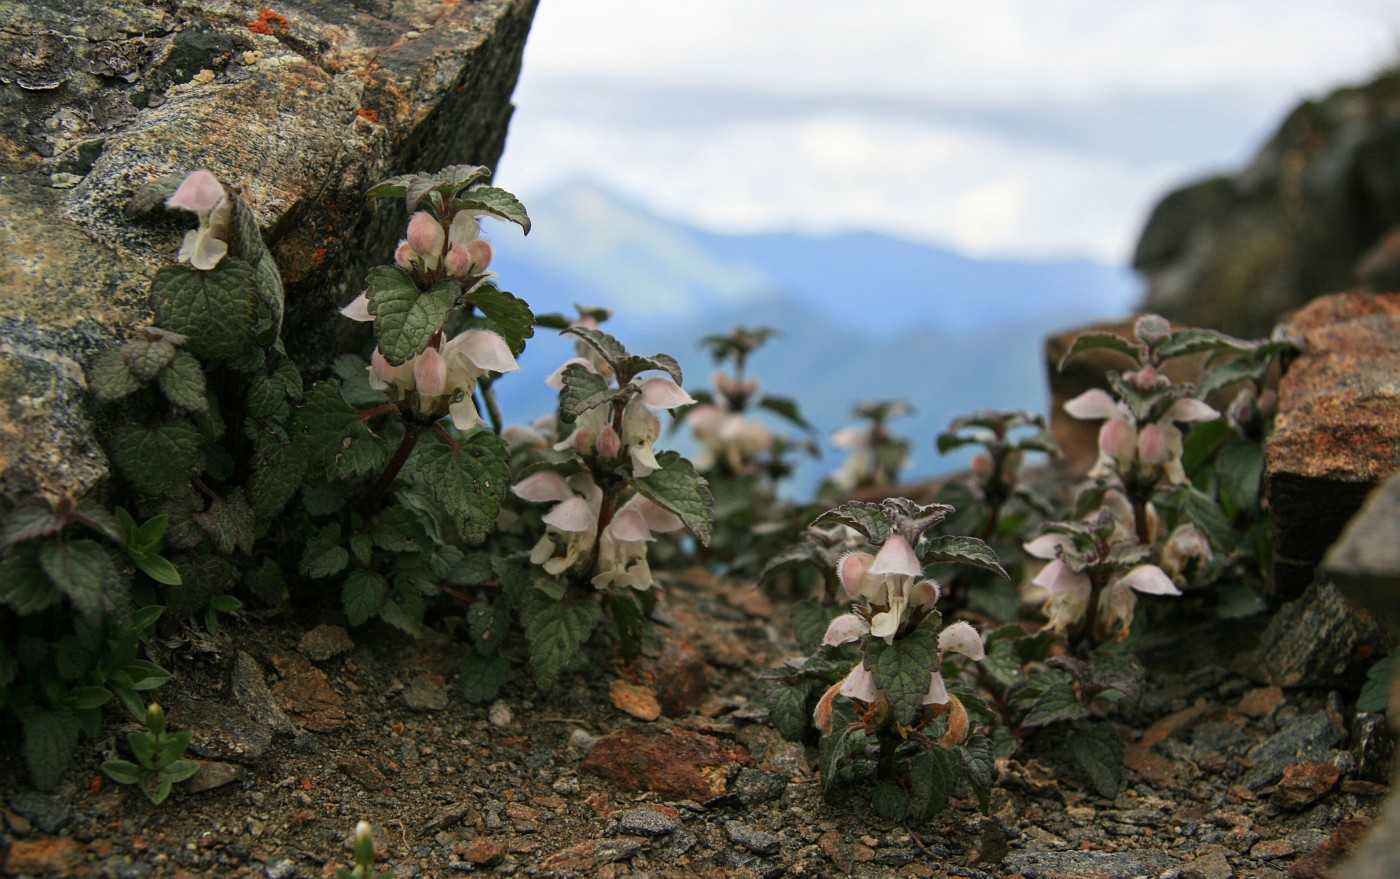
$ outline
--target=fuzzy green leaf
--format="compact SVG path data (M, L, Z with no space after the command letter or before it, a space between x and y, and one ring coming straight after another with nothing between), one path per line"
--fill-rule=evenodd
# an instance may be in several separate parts
M813 597L800 601L793 605L791 612L792 628L799 644L814 648L820 644L832 620L846 611L841 605L823 606L818 598Z
M53 712L39 711L29 716L24 723L24 751L31 778L36 788L41 791L50 791L57 785L69 763L78 743L79 725L77 718L71 711L62 710Z
M1379 713L1388 711L1390 683L1394 675L1397 653L1393 651L1369 667L1369 669L1355 706L1358 711Z
M769 395L762 397L756 402L759 407L776 415L796 426L808 432L815 432L815 427L801 415L798 403L792 398Z
M502 599L491 602L477 599L467 611L467 621L476 652L484 656L494 655L499 649L509 632L510 626L509 601Z
M111 402L121 399L138 390L141 386L140 381L132 374L123 357L121 347L107 349L97 355L89 364L87 374L89 385L101 402Z
M348 563L348 552L341 544L341 526L336 522L324 527L307 543L302 555L300 566L302 573L313 578L319 578L331 576L343 570Z
M128 426L119 430L115 439L113 454L116 463L126 477L141 490L153 494L172 492L187 484L190 478L203 468L203 456L199 432L194 425L186 421L179 420L151 426Z
M475 288L469 296L470 302L476 306L505 340L513 353L518 356L525 349L525 341L534 335L534 315L525 301L490 284L484 284Z
M1055 683L1045 689L1031 704L1022 721L1024 727L1038 727L1064 721L1077 720L1089 715L1089 708L1080 701L1072 686L1067 683Z
M410 592L400 590L383 603L379 611L380 618L411 637L418 638L423 636L423 618L426 608L422 596Z
M1157 356L1161 360L1205 352L1226 351L1250 353L1256 349L1257 344L1244 341L1215 330L1202 328L1189 328L1173 332L1168 338L1156 347Z
M206 414L209 409L206 378L197 358L185 351L177 351L168 367L159 373L158 381L161 391L174 406L198 414Z
M377 614L383 606L388 593L388 583L380 574L364 569L356 569L348 575L342 587L342 604L351 626L362 625Z
M561 331L561 334L573 335L581 339L594 349L615 369L618 363L629 356L624 346L614 337L600 330L578 325L572 325Z
M252 508L256 517L263 519L270 519L280 513L301 486L308 466L307 457L297 454L292 442L284 442L275 434L265 432L257 438L253 460L253 472L249 485Z
M341 478L346 479L356 476L381 472L402 438L402 422L396 419L387 423L386 429L376 432L363 423L356 424L350 429L349 436L342 439L340 448L335 457L335 473Z
M370 270L367 282L370 313L374 315L378 349L391 364L402 364L422 352L430 337L441 328L460 292L460 285L449 279L437 282L429 291L420 291L408 274L396 266L379 266Z
M596 600L588 597L580 598L568 604L553 599L537 591L532 591L526 597L522 610L526 638L530 645L531 663L535 680L540 689L546 691L553 687L562 671L574 658L602 617L602 609Z
M910 768L910 793L920 809L920 816L924 821L946 809L950 799L956 791L958 778L962 774L959 755L950 749L934 748L924 752L912 761Z
M844 723L836 723L834 733L822 738L819 748L818 770L822 779L823 790L830 790L840 773L840 768L850 755L858 752L866 745L868 738L858 726L854 727Z
M3 546L8 547L16 543L56 533L65 525L63 518L54 513L48 502L38 498L30 498L17 505L5 519Z
M607 379L578 363L568 365L562 374L563 387L560 392L559 403L559 420L566 424L571 423L586 411L606 403L619 396L621 392L610 387Z
M492 433L480 431L451 447L435 434L428 434L415 453L416 474L431 490L438 503L455 518L463 538L474 546L483 542L491 529L510 481L509 454L504 440Z
M1000 563L994 549L983 540L971 537L951 535L927 537L919 544L919 555L925 564L955 563L968 565L997 573L1005 579L1010 577Z
M801 741L812 722L807 707L807 700L812 688L811 681L802 681L792 685L781 683L774 686L769 694L769 720L784 738L790 741Z
M256 524L254 512L242 490L234 489L225 500L216 500L203 512L191 516L210 537L217 551L225 555L233 554L235 548L244 553L251 553L255 536Z
M478 186L459 195L452 203L453 209L462 209L484 211L494 217L519 225L526 235L530 231L531 223L523 204L511 192L492 186Z
M232 360L254 346L259 303L254 268L244 260L226 256L211 271L198 271L182 265L168 266L158 271L152 282L151 297L158 325L189 337L185 348L199 357L210 360Z
M1258 506L1260 485L1264 466L1264 453L1262 445L1244 440L1229 443L1220 450L1217 460L1217 470L1219 475L1221 494L1233 510L1255 510Z
M89 627L97 628L104 614L117 609L123 597L121 581L109 555L99 544L89 539L63 543L46 543L39 549L39 562L51 582L68 597Z
M924 697L929 691L931 673L938 669L939 662L937 634L929 628L920 628L888 645L883 639L872 638L866 643L864 663L888 698L896 720L903 725L910 725L922 706Z
M1080 724L1073 735L1069 736L1069 747L1076 761L1084 771L1094 789L1103 797L1110 800L1116 798L1122 782L1123 770L1123 746L1107 723Z
M279 377L261 374L253 377L248 387L246 400L248 416L253 419L285 423L290 407L284 387Z
M335 384L330 381L315 384L306 394L304 404L296 410L292 433L297 454L308 468L324 468L342 451L341 437L358 421L356 411L346 403Z
M465 659L459 673L458 683L467 701L473 704L483 704L494 700L498 696L510 670L510 662L504 657L497 654L485 656L473 651Z
M151 381L170 364L176 353L176 348L171 342L163 338L148 339L138 338L126 343L119 349L123 360L133 376L143 384Z
M1228 549L1234 546L1237 538L1229 518L1218 502L1193 486L1187 489L1185 511L1187 515L1207 536L1214 547Z
M1096 349L1108 349L1128 356L1136 362L1140 360L1144 353L1142 346L1138 343L1124 338L1113 333L1093 332L1081 334L1077 337L1058 365L1058 370L1063 371L1066 364L1073 357L1085 351Z
M696 472L692 463L672 450L656 455L661 468L643 477L631 482L641 494L659 506L677 515L696 539L704 546L708 546L712 535L714 500L707 481Z
M813 527L839 524L852 528L862 534L872 543L881 544L894 532L896 525L895 521L882 505L870 502L852 501L820 515L811 523Z
M15 547L8 552L0 564L0 601L22 616L38 613L61 600L63 594L50 583L38 559L39 546L30 544Z
M631 377L647 371L664 371L679 385L683 384L683 375L678 362L671 356L664 354L655 354L648 357L629 355L623 358L617 363L618 373Z

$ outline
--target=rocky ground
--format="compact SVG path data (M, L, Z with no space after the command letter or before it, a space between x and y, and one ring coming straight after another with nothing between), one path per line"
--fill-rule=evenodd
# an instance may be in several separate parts
M48 795L29 791L16 741L0 751L3 872L9 876L192 877L321 877L350 862L350 832L359 819L372 821L382 862L400 877L455 875L714 877L841 876L1249 879L1320 877L1378 813L1390 777L1388 736L1381 717L1353 712L1354 693L1259 687L1240 672L1259 627L1185 614L1144 645L1150 689L1119 730L1128 750L1128 781L1115 801L1101 799L1057 754L1024 749L1004 765L987 814L964 802L924 826L892 826L851 795L825 801L808 749L780 738L765 722L765 671L795 653L784 602L710 577L671 583L658 613L660 639L630 668L600 655L588 673L569 676L549 695L513 682L492 706L470 706L454 686L462 648L442 633L414 642L387 629L346 630L314 619L244 617L219 635L172 641L162 660L177 676L156 694L175 728L190 728L203 769L159 807L101 775L100 760L117 755L126 731L113 711L104 741L83 744L60 789Z

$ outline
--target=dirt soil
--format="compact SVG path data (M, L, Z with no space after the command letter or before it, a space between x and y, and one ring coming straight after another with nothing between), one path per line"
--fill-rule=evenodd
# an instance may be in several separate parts
M555 691L542 695L519 673L494 705L469 705L455 685L464 647L440 631L416 642L382 626L345 631L332 620L242 615L217 636L173 639L156 658L177 674L155 693L175 728L195 731L193 751L209 764L160 806L102 776L100 762L125 754L125 732L137 729L113 709L102 742L84 741L61 786L50 795L30 791L16 739L0 750L0 861L7 876L322 878L350 862L350 833L358 820L372 821L382 864L402 879L470 874L554 877L733 877L834 876L1228 879L1320 877L1379 811L1389 778L1389 737L1376 715L1354 715L1351 695L1260 686L1236 671L1258 627L1182 617L1171 628L1188 634L1144 645L1150 689L1119 731L1128 751L1127 782L1115 800L1102 799L1057 753L1025 749L1003 764L987 814L965 801L921 827L882 822L857 796L824 799L811 748L785 741L765 722L766 671L799 652L790 635L786 602L718 579L699 576L668 584L656 616L659 637L631 667L598 653L584 673L566 674Z

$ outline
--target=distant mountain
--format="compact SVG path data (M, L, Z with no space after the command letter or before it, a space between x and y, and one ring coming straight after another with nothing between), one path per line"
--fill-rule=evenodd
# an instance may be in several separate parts
M973 259L930 246L863 232L828 237L785 233L739 236L702 231L655 216L589 185L574 185L528 203L535 230L524 240L508 231L493 236L502 285L528 300L536 310L572 313L574 302L613 308L617 314L606 328L639 354L663 351L679 357L691 388L708 387L711 365L695 344L702 335L726 332L735 326L773 326L781 331L754 359L751 370L768 392L796 398L824 437L848 421L851 404L860 399L906 398L917 412L893 425L916 444L912 475L942 473L966 459L938 457L932 439L956 416L977 408L1044 410L1047 395L1041 357L1041 341L1051 331L1129 312L1138 292L1129 271L1084 260L1033 262ZM508 416L526 420L550 410L552 396L541 380L570 352L571 344L542 332L525 354L523 375L509 377L499 385ZM819 474L840 464L839 453L828 452L824 461L801 476L798 494L806 494Z

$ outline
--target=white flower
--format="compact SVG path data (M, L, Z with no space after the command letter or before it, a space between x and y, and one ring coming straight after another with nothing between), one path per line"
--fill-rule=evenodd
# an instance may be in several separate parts
M1091 389L1065 403L1063 408L1070 415L1085 420L1106 419L1099 433L1099 456L1089 476L1100 477L1116 473L1123 478L1155 479L1160 472L1174 485L1187 482L1181 462L1183 447L1182 433L1176 424L1215 420L1220 414L1203 401L1188 397L1176 400L1167 412L1154 422L1140 426L1126 405L1116 401L1102 389Z
M393 392L396 400L402 400L411 390L418 393L417 410L424 415L439 412L443 398L452 398L447 409L455 427L464 431L482 422L472 399L477 381L488 372L507 372L520 369L504 339L491 331L475 330L464 332L442 344L440 349L431 345L418 355L399 365L392 365L377 348L372 355L369 376L369 384L377 390Z
M593 585L601 589L613 586L624 586L643 591L652 587L654 582L647 560L646 543L654 540L653 533L664 533L678 530L684 526L679 517L659 507L641 495L635 495L617 511L612 520L603 530L599 540L598 572L592 579Z
M1122 640L1128 636L1136 605L1135 591L1147 594L1180 596L1181 592L1162 569L1154 565L1143 564L1135 567L1111 583L1099 596L1097 622L1097 628L1106 636Z
M1169 535L1161 553L1161 568L1177 583L1184 583L1186 570L1191 561L1205 562L1213 559L1213 553L1208 540L1203 532L1194 525L1187 523L1179 526Z
M829 646L838 646L843 643L853 642L858 640L870 631L869 623L862 617L853 613L847 613L839 616L832 620L823 638L823 644Z
M689 411L687 418L693 434L703 447L693 460L698 471L711 470L722 459L731 472L745 476L755 470L757 457L772 448L773 436L766 425L730 410L722 397L717 404L702 404Z
M212 270L228 252L227 238L233 205L221 183L209 171L197 170L190 173L166 202L167 206L186 209L196 213L199 220L199 228L186 232L177 259L181 262L188 262L193 268L205 271Z
M1063 557L1064 551L1070 548L1071 543L1065 535L1046 534L1024 545L1025 551L1034 557L1051 560L1031 582L1049 592L1044 608L1047 619L1046 628L1055 631L1063 631L1083 618L1092 594L1092 582L1088 574L1074 569Z
M511 490L519 497L530 502L558 502L543 518L547 532L532 549L530 559L531 563L543 566L547 573L556 576L572 567L591 551L598 537L598 518L604 495L587 473L578 473L566 479L552 471L540 471L513 485Z

